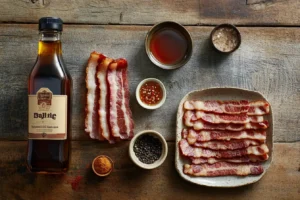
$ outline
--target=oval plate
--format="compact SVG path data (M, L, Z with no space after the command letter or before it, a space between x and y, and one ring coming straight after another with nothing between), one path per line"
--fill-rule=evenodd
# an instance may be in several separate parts
M206 177L195 177L187 175L183 173L183 165L189 163L189 160L180 155L178 144L181 138L181 131L185 126L182 119L184 113L183 104L186 100L203 100L201 101L210 100L248 100L250 101L263 100L267 101L263 95L258 92L243 89L235 88L211 88L197 91L193 91L187 94L181 101L179 105L177 114L176 137L176 142L175 165L176 169L182 178L190 182L200 185L208 186L213 187L236 187L245 185L250 184L256 182L261 179L266 172L270 165L272 161L273 147L273 121L271 105L270 106L270 113L263 118L269 121L269 127L267 130L267 136L266 143L269 149L269 159L261 164L263 165L264 171L261 175L253 176L246 176L244 177L240 176Z

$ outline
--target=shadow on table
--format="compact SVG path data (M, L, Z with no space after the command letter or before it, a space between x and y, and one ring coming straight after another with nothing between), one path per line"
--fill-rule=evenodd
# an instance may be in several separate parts
M213 47L209 38L206 38L202 44L201 43L200 50L197 52L200 52L200 55L195 55L197 56L197 60L200 66L206 68L216 68L221 66L227 59L231 57L231 54L228 54L219 52Z

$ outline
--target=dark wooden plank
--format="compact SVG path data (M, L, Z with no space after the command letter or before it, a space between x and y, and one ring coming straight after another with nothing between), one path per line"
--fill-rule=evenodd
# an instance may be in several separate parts
M204 0L200 0L200 17L202 18L201 23L206 24L219 24L229 22L234 24L245 25L276 25L274 26L283 25L290 25L294 26L299 25L300 21L298 17L300 13L300 2L296 0L233 0L227 0L223 1L213 0L208 1Z
M169 154L165 162L160 168L149 171L140 169L133 164L128 155L128 143L125 142L117 146L103 145L90 141L78 141L72 142L72 163L69 172L65 175L37 175L28 173L25 164L25 160L26 142L15 141L17 142L0 141L0 148L4 153L0 154L0 199L58 199L100 199L184 199L188 197L188 199L217 199L283 199L294 200L299 199L300 165L300 143L275 144L272 164L265 176L258 182L250 185L232 189L226 189L202 187L186 182L179 176L174 167L174 143L169 143ZM115 169L110 176L103 178L96 177L93 173L90 167L91 162L98 154L105 154L110 156L115 162ZM80 175L83 178L79 183L77 190L73 190L70 182Z
M242 36L242 46L235 52L226 56L214 51L209 43L208 38L212 27L188 27L194 42L194 50L191 60L183 67L177 70L171 71L162 70L151 63L144 50L144 37L150 27L132 26L83 26L67 25L64 32L63 41L64 59L74 80L73 125L73 140L88 140L84 133L85 72L85 66L91 51L95 50L100 51L114 58L123 57L127 58L129 62L129 77L131 97L131 106L136 125L135 132L147 129L154 129L161 132L168 140L175 140L175 126L177 107L182 97L191 90L202 89L212 87L223 87L227 86L244 88L259 91L265 95L273 107L274 119L274 141L300 141L299 117L300 109L298 105L300 105L300 31L296 28L240 28ZM36 59L37 45L38 38L36 25L0 25L0 65L1 75L0 82L1 86L0 93L1 102L0 107L0 139L19 140L26 139L27 131L27 77ZM160 109L153 111L146 110L139 106L135 98L135 88L141 80L149 77L160 78L166 86L168 95L166 103Z
M300 25L299 13L300 7L300 2L297 0L230 0L223 1L215 0L190 0L186 1L180 0L165 0L139 1L138 3L134 0L114 0L106 1L100 0L74 1L44 0L30 0L16 1L0 0L0 22L17 22L36 23L39 18L45 16L58 16L68 23L81 23L104 24L112 23L117 24L153 24L162 21L170 20L177 21L186 25L203 24L217 24L227 22L242 25L291 25L293 26Z

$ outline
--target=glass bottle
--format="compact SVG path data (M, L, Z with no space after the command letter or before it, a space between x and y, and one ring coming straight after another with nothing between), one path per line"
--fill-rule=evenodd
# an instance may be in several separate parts
M27 164L28 168L31 172L46 173L62 173L68 170L70 151L71 123L71 106L72 80L70 74L66 68L62 58L61 40L61 35L63 22L60 18L44 17L39 20L39 37L38 54L36 62L30 73L28 81L28 135Z

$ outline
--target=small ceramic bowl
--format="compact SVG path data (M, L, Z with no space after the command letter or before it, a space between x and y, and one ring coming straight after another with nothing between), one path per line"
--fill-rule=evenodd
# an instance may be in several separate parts
M171 21L164 21L153 26L148 32L145 39L145 46L146 52L149 58L152 62L154 64L159 67L163 69L169 70L176 69L186 64L189 60L191 58L193 47L192 39L189 33L185 27L178 23ZM182 59L181 59L177 62L170 64L166 64L159 61L154 55L151 50L150 45L151 47L151 42L155 35L156 34L160 32L167 30L171 30L171 31L179 33L185 41L187 46L187 48Z
M107 176L113 171L114 165L114 164L111 158L105 155L100 155L98 156L93 160L92 164L92 168L94 172L97 176L103 177ZM95 166L95 162L98 158L102 158L101 157L107 158L110 162L111 164L111 168L107 173L101 174L96 171Z
M148 78L146 79L145 79L139 83L136 89L136 98L139 104L143 107L151 110L156 109L162 106L164 103L166 99L166 91L165 87L161 81L157 79L153 78ZM143 84L149 81L152 81L157 82L160 86L162 90L163 94L162 98L159 103L152 105L147 104L143 102L140 98L140 90Z
M237 49L238 49L241 43L241 35L239 31L234 25L230 24L221 24L217 26L212 30L210 37L211 42L214 48L218 51L224 53L229 53L233 52Z
M141 132L140 132L134 136L130 143L129 148L129 155L133 162L138 166L144 169L153 169L159 167L165 160L167 156L168 152L168 148L167 143L163 136L159 133L153 130L146 130ZM162 144L162 153L159 159L153 163L151 164L146 164L140 161L133 150L136 140L141 136L147 134L148 134L154 137L159 139Z

